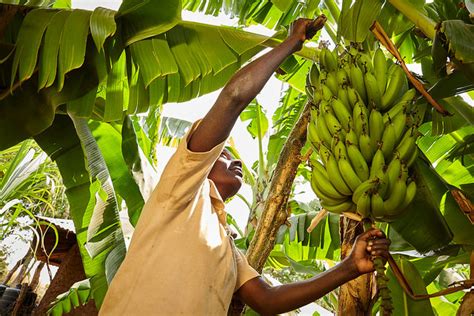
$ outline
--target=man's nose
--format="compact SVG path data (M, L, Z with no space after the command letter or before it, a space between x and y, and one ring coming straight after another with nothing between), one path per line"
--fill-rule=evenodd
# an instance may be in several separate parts
M233 159L231 162L231 166L237 166L242 167L242 161L238 159Z

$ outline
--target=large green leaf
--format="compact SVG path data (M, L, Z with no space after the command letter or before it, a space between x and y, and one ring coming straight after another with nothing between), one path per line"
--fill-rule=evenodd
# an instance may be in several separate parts
M39 63L39 70L38 89L51 86L54 82L56 78L58 63L58 54L65 23L70 14L70 11L58 11L52 19L46 31L45 35L44 44L42 45Z
M267 158L268 168L272 168L276 163L282 148L287 139L287 137L303 111L306 97L297 90L291 88L286 91L280 105L276 110L272 118L273 123L272 126L274 133L270 136L268 144Z
M133 178L128 167L124 159L125 153L121 154L117 154L117 149L122 147L122 125L96 122L92 122L89 123L92 133L103 156L112 181L116 193L125 200L127 207L129 216L133 224L136 224L144 204L144 201L137 184Z
M346 40L356 42L363 42L370 31L369 28L380 13L382 8L382 4L380 0L356 0L354 4L346 11L343 12L340 21L340 35L344 37Z
M268 121L264 111L259 103L255 100L248 105L240 115L240 119L244 122L248 121L247 129L253 138L257 138L262 139L268 130Z
M89 21L91 13L90 11L80 10L73 10L67 18L64 25L63 34L60 41L58 63L58 90L62 90L64 83L64 76L69 72L74 69L81 67L84 62L86 51L86 47L89 30ZM74 34L74 36L70 36L70 34Z
M19 68L19 80L23 81L30 78L34 72L37 61L37 57L43 35L48 25L56 12L52 10L37 9L31 11L25 18L17 39L16 46L15 55L12 68L11 83L13 83L16 78L17 69Z
M164 33L174 27L181 20L181 1L177 0L170 0L158 3L151 0L124 0L121 5L118 12L118 17L119 21L122 25L123 35L125 44L129 45L135 42Z
M97 306L100 307L112 276L118 270L119 262L107 260L112 254L116 259L117 255L125 256L125 246L122 235L113 190L107 168L92 136L87 134L87 125L82 125L83 138L89 142L82 145L72 121L68 116L58 115L50 128L34 138L42 148L57 164L63 179L70 207L70 213L76 229L76 234L86 276L90 279L93 297ZM84 153L83 148L90 152ZM90 175L98 175L94 178ZM88 159L86 164L86 154Z
M472 44L474 41L474 25L465 23L464 21L458 20L451 20L447 21L442 22L440 31L446 36L446 39L449 46L449 50L454 56L457 60L463 63L470 63L474 62L474 48Z
M91 13L90 22L90 31L96 47L99 51L103 48L103 44L107 38L114 35L116 30L116 25L114 17L116 12L112 10L104 8L98 7Z
M391 292L392 300L394 309L393 311L394 315L434 315L429 299L419 300L414 300L407 295L397 281L391 269L388 269L387 274L389 279L388 286ZM411 287L416 294L427 294L427 292L423 280L413 264L403 256L393 256L398 266L409 283Z

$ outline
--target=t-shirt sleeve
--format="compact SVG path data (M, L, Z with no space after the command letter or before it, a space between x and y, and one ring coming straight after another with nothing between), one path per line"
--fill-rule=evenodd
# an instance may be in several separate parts
M193 199L208 176L215 162L218 158L225 146L225 141L217 145L207 152L194 152L188 149L188 142L194 132L201 121L201 119L193 124L191 128L178 146L176 151L169 161L162 174L159 182L152 197L160 200L169 202L169 209L182 209L183 204L187 203Z
M244 254L236 247L234 247L235 257L236 257L237 269L237 278L234 293L244 284L248 281L260 275L254 268L250 266Z

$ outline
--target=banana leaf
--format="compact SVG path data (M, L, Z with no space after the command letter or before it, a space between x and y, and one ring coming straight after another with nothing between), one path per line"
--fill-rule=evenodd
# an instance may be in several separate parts
M461 62L466 64L474 62L474 47L471 45L474 40L474 25L465 23L464 21L458 20L449 20L442 22L440 30L445 36L449 47L449 50L456 59Z
M370 31L369 29L380 13L382 8L382 3L377 0L356 0L352 6L346 10L342 11L337 34L343 37L348 41L357 42L363 42Z
M68 291L59 295L52 304L52 307L48 311L49 314L53 316L60 316L64 314L70 313L73 309L83 305L87 304L92 297L90 280L88 279L74 283Z
M127 46L135 42L164 33L174 27L181 19L181 11L182 9L180 0L170 0L158 3L152 0L124 0L119 8L117 18L119 23L123 25L123 35L124 41Z
M90 279L93 297L97 307L100 307L108 287L108 283L120 265L116 258L123 258L125 254L125 246L120 226L115 198L107 168L92 136L87 134L87 126L82 125L82 132L86 133L84 140L88 139L88 143L82 144L72 121L67 115L57 115L51 127L34 138L41 147L57 164L61 174L70 206L70 214L74 222L77 238L86 276ZM91 155L95 155L100 160L92 159ZM94 179L92 175L99 177Z
M414 165L414 175L417 186L417 193L415 198L400 217L389 224L389 238L391 229L394 229L400 236L420 253L425 253L431 250L439 249L449 244L453 238L452 227L449 226L440 209L442 207L441 202L440 189L444 195L446 187L435 181L431 176L432 172L430 168L426 166L426 162L418 158Z
M115 191L126 203L130 220L134 226L138 219L144 204L144 200L141 194L138 186L132 176L131 171L128 167L124 158L125 154L117 154L117 148L122 148L123 144L122 133L122 125L116 124L112 124L90 121L89 126L103 156L111 177Z
M405 293L394 276L392 270L389 268L387 272L387 276L389 279L388 284L389 290L390 288L394 308L393 313L395 315L401 315L412 316L419 315L434 315L432 307L429 299L419 300L413 300ZM417 294L427 294L424 282L414 265L408 259L403 256L394 255L394 258L397 264L409 283L413 290Z
M22 143L20 148L11 163L9 164L8 169L4 170L0 183L0 204L4 204L9 200L14 198L17 191L24 183L28 181L33 173L37 172L39 167L46 159L46 155L41 154L35 157L35 150L31 148L31 141L26 141Z
M99 52L103 49L104 43L107 38L114 35L116 31L115 15L115 11L105 8L97 7L92 13L90 19L90 29L91 35L94 41L95 45Z

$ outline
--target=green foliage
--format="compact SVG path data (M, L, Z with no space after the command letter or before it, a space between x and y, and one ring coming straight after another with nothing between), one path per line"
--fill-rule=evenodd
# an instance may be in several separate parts
M347 5L348 1L344 1L346 4L341 12L341 17L339 21L338 34L346 39L346 40L354 42L363 42L366 38L369 32L369 28L377 18L382 8L382 3L378 0L370 0L368 1L356 0L351 7Z
M60 316L67 313L71 312L75 308L87 304L92 297L90 279L85 280L74 283L68 291L62 294L60 294L52 304L52 307L48 311L48 315L56 316Z
M125 254L125 248L118 215L118 206L115 198L115 194L108 168L88 127L84 120L76 119L74 124L68 116L58 116L53 125L35 139L43 149L57 164L62 176L70 207L70 213L75 225L76 233L86 275L90 279L93 297L97 306L100 307L108 286L119 265Z

